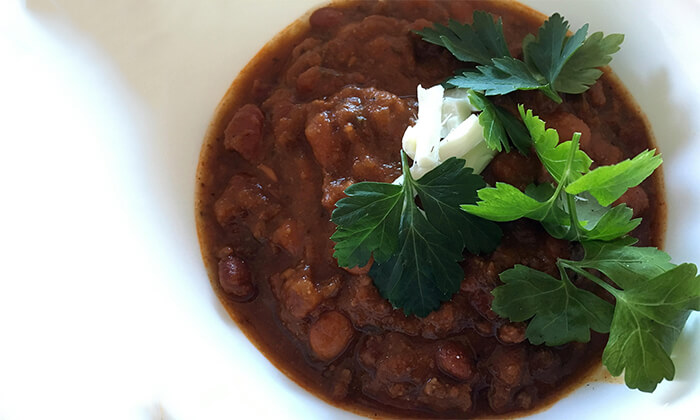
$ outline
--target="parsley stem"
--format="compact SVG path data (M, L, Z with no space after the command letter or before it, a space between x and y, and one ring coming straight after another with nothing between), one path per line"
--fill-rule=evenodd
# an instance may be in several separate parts
M575 132L572 137L569 155L568 154L565 170L561 177L560 186L563 184L568 184L570 175L571 175L573 163L575 159L576 152L579 150L579 146L581 134L579 132Z
M401 152L402 172L404 176L404 183L405 185L408 180L408 183L412 185L414 182L414 180L411 174L410 169L410 165L408 159L409 159L403 149L401 149L400 154Z
M571 225L570 230L575 232L575 238L580 238L579 222L576 211L575 201L575 197L571 194L567 194L567 205L569 212L570 219Z
M581 275L597 284L599 286L603 288L616 298L618 297L618 293L619 291L612 286L577 265L575 261L572 261L560 259L557 262L557 266L567 268Z
M554 192L550 198L545 202L549 207L548 212L552 210L557 199L568 183L568 179L571 173L571 168L572 168L576 153L579 149L579 145L580 133L577 132L573 134L571 141L571 146L565 168ZM575 211L574 209L572 214L570 212L572 219L572 228L574 228L574 220L578 221ZM568 206L573 206L573 201ZM567 198L572 197L567 194Z
M539 88L540 91L555 102L558 103L562 103L562 99L554 89L553 89L551 83L543 86Z
M580 238L580 226L575 203L575 196L571 194L566 194L567 204L569 214L571 223L571 230L574 231L576 238ZM568 163L568 169L569 171L576 153L579 149L579 145L581 133L575 132L572 137L572 144L571 148L573 152L570 153ZM568 173L565 178L563 176L560 185L568 182Z
M410 205L411 200L413 200L417 194L415 187L415 181L411 174L410 165L408 161L408 157L402 148L401 152L402 172L404 177L403 184L406 194L404 194L404 210L408 208Z

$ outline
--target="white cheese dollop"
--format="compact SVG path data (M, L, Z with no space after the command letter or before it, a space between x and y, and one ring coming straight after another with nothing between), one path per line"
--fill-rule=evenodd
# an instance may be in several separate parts
M402 141L402 146L404 150L414 161L411 172L414 177L419 177L435 167L435 163L438 159L438 146L441 139L442 109L444 89L440 84L425 90L420 84L417 89L417 95L419 104L417 121L415 125L406 129Z
M455 88L446 90L444 94L442 108L443 123L441 133L441 138L445 138L449 133L472 114L478 111L471 103L468 98L468 89Z
M469 102L466 89L455 88L446 90L440 85L425 89L419 85L417 89L418 103L418 116L415 125L407 128L402 139L403 151L415 161L410 169L413 177L417 179L451 157L465 159L467 167L473 168L475 173L480 173L497 153L487 147L483 135L483 131L474 112L478 110ZM401 183L401 176L395 183Z

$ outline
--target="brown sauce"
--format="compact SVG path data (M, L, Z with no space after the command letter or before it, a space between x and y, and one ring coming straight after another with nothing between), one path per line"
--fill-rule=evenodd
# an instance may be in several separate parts
M267 45L236 79L220 106L203 145L197 179L197 224L204 260L216 293L232 317L256 346L282 371L306 389L333 404L367 415L406 417L466 417L513 414L539 409L565 394L598 364L607 336L593 333L590 343L573 343L558 347L534 346L524 340L524 325L499 318L490 310L491 290L499 284L498 274L518 263L555 274L555 259L581 252L569 243L550 238L537 223L524 221L502 224L505 235L500 247L492 255L464 255L465 280L452 300L424 319L405 316L381 298L364 271L339 269L332 255L330 212L348 184L365 180L390 182L400 173L398 159L403 131L414 120L416 85L434 86L464 64L456 61L444 50L423 42L410 31L450 17L470 23L473 10L485 10L501 17L512 54L520 55L520 40L539 26L544 16L512 3L445 1L360 2L343 3L316 12L288 28ZM520 92L496 100L510 110L523 103L568 139L574 131L582 132L581 147L599 164L611 164L655 146L644 118L617 79L608 72L583 95L567 95L560 105L535 92ZM656 174L622 198L644 221L634 233L643 245L662 246L665 213L661 173ZM514 153L497 155L484 173L487 182L504 181L519 186L543 181L543 171L536 159Z

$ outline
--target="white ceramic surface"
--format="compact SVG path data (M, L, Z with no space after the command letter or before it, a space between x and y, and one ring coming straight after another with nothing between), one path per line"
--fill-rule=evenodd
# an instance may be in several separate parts
M319 1L225 0L124 0L111 2L79 0L2 0L0 6L0 183L3 199L0 208L0 419L238 419L257 418L317 419L354 417L316 400L283 376L262 357L229 319L211 291L200 259L193 216L194 175L201 141L217 103L239 70L268 39ZM700 262L698 248L700 195L698 162L700 158L699 43L700 2L692 1L531 1L526 2L546 13L560 11L577 26L590 21L591 29L627 34L622 50L612 64L649 117L664 155L670 213L667 249L676 261ZM537 417L542 419L699 418L700 374L697 361L700 345L698 316L692 317L674 355L678 371L676 381L662 384L653 396L628 390L622 385L591 384Z

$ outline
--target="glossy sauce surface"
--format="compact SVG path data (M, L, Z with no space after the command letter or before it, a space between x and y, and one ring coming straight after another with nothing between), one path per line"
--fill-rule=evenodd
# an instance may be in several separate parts
M574 343L558 347L532 346L524 338L524 324L508 322L490 311L491 290L499 284L498 273L520 263L556 275L555 258L577 257L581 250L547 235L537 223L525 221L502 224L505 235L500 247L490 255L465 255L463 284L452 300L424 319L405 316L380 297L365 269L345 270L338 267L332 255L330 212L349 184L364 180L391 182L400 172L398 159L403 131L416 118L416 85L433 86L463 66L443 49L426 43L410 31L451 18L470 23L473 10L485 10L502 17L511 54L520 56L520 40L540 26L543 17L509 3L404 1L346 3L317 11L266 46L237 79L224 100L202 152L198 177L197 210L200 243L213 285L230 314L267 357L296 382L334 404L368 414L425 417L466 417L534 410L566 390L599 361L606 336L593 333L591 343ZM521 92L494 100L514 113L518 103L524 103L568 140L574 131L582 132L581 146L597 164L612 164L654 146L643 117L613 76L606 74L586 94L566 96L560 105L535 92ZM634 233L642 245L661 246L664 215L661 175L656 175L621 198L645 221ZM536 158L504 153L497 156L484 173L487 182L504 181L520 187L548 180ZM574 280L586 288L585 280Z

